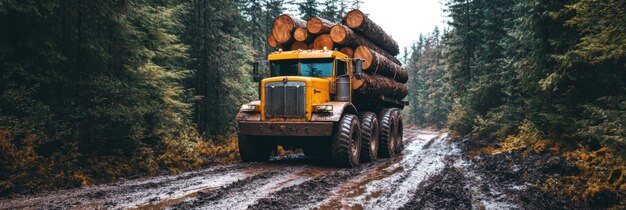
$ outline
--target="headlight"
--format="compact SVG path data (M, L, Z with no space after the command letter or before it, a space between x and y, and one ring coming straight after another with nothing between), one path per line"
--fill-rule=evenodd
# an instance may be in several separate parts
M241 110L245 112L257 112L259 107L256 105L244 104L243 106L242 104Z
M332 112L333 110L333 105L315 105L314 107L314 111L317 112Z

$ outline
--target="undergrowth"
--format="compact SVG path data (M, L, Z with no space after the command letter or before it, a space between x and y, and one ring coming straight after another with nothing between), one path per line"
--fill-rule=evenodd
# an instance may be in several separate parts
M473 156L483 154L487 155L515 151L519 151L525 155L544 154L548 153L565 159L569 167L576 169L577 173L569 174L559 174L541 182L534 183L534 187L542 191L570 198L574 205L583 208L593 208L626 209L626 164L622 156L609 146L598 146L594 148L581 144L573 144L548 138L542 133L529 121L525 121L518 127L519 131L517 135L508 136L495 144L485 147L468 150L468 155ZM546 159L543 164L549 165L550 159Z

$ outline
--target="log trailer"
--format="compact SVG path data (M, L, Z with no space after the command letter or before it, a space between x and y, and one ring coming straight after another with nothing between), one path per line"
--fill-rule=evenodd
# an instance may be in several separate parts
M380 157L395 157L403 148L403 124L400 111L408 103L375 91L393 89L393 87L375 87L380 85L385 86L386 77L379 78L374 75L363 74L363 60L349 57L340 51L324 49L318 49L285 51L279 50L268 55L269 69L269 78L261 77L258 61L254 66L254 80L259 83L260 99L243 105L235 118L239 122L238 141L241 158L245 162L267 161L278 144L287 149L302 148L306 156L325 163L329 162L337 166L346 167L354 167L361 163L373 161Z

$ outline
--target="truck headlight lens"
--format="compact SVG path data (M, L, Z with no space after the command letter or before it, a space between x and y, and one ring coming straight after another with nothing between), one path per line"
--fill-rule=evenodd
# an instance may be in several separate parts
M315 105L314 107L314 111L317 112L332 112L333 110L333 105Z
M243 105L242 106L241 110L245 112L257 112L259 107L256 105L245 104Z

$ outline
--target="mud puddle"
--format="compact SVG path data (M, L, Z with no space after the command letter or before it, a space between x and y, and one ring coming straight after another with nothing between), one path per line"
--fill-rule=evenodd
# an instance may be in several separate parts
M446 133L406 128L404 136L405 148L401 155L393 158L383 159L351 169L345 169L312 165L301 155L258 164L237 164L211 167L206 169L169 176L160 176L136 180L128 180L110 184L71 190L64 190L8 199L0 199L0 209L28 208L33 209L420 209L425 208L444 209L450 207L484 209L517 208L516 199L509 199L514 191L507 188L517 186L522 190L525 185L520 181L503 187L498 185L499 176L484 173L484 168L492 168L506 163L490 162L463 159L459 143L449 138Z

